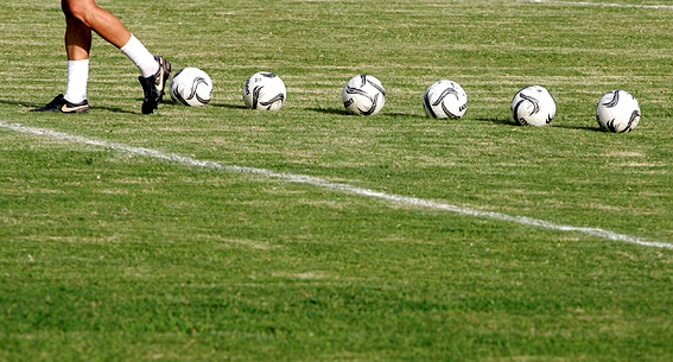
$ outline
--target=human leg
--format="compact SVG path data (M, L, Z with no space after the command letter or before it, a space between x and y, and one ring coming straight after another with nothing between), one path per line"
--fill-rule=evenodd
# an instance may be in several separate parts
M72 95L68 93L65 98L76 98L74 94L82 94L82 84L84 88L84 97L86 97L86 83L88 79L88 62L91 45L91 32L94 31L107 41L118 48L133 61L141 72L140 82L143 87L144 97L142 108L143 113L152 113L162 99L164 92L165 84L171 70L170 62L159 56L155 56L147 50L141 42L133 36L115 15L97 6L94 0L61 0L61 6L66 18L66 50L69 63L69 88L78 89L78 92L72 91ZM71 82L71 68L73 69Z
M119 49L131 59L139 69L144 77L152 75L156 73L159 67L154 57L138 39L133 36L118 18L108 11L97 6L94 0L62 0L62 8L67 20L70 19L67 24L79 22L82 27L87 27L95 32L104 39ZM73 43L84 44L84 39L83 31L73 31L72 38ZM88 42L90 48L91 38L90 30ZM84 56L79 54L72 56ZM75 54L75 49L71 51Z
M70 13L65 5L66 1L62 1L62 8L66 17L65 45L68 62L68 73L67 86L65 95L60 94L45 106L34 109L32 111L45 112L80 113L89 111L89 106L87 98L87 92L89 65L89 54L91 46L92 37L90 28Z
M65 45L68 62L68 79L66 91L64 98L68 101L74 103L80 103L87 99L87 90L89 70L89 56L92 39L91 29L78 19L67 13L66 14L66 22Z
M71 18L76 19L85 26L94 31L100 36L107 41L118 48L120 48L126 44L131 37L131 33L115 15L97 6L94 0L61 0L61 6L67 20Z

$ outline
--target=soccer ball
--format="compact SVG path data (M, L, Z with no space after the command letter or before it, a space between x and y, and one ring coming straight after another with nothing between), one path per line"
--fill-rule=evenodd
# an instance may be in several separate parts
M639 104L635 97L623 90L614 90L602 96L597 105L596 114L597 121L602 130L614 133L624 133L629 132L636 128L640 122L641 114Z
M203 71L197 68L191 67L180 69L173 77L170 84L170 94L173 101L178 102L184 105L197 107L206 105L211 100L212 96L213 86L211 78Z
M545 126L551 122L555 115L556 111L556 102L548 90L542 86L532 85L523 88L516 93L511 103L511 109L514 120L520 125Z
M283 105L286 99L286 88L284 82L276 74L269 72L257 72L247 79L243 86L242 92L244 104L249 108L257 110L270 110L275 111L280 109Z
M351 78L344 87L342 93L342 100L347 112L356 115L377 115L385 105L386 92L379 79L372 76L363 74Z
M464 115L467 109L467 95L463 88L458 83L448 80L441 80L432 84L425 92L423 104L425 112L428 116L438 119L446 119L444 118L459 119Z

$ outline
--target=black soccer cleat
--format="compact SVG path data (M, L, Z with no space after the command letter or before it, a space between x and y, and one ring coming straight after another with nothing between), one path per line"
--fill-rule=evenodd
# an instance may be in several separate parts
M73 113L84 113L89 111L89 104L87 99L79 103L72 103L66 100L63 94L59 94L50 102L42 107L36 108L29 110L32 112L50 112Z
M155 56L154 57L159 64L159 69L154 75L147 77L140 76L139 80L142 86L144 94L144 98L142 106L142 114L152 114L154 110L158 108L158 105L162 100L165 88L165 84L171 72L171 63L161 56Z

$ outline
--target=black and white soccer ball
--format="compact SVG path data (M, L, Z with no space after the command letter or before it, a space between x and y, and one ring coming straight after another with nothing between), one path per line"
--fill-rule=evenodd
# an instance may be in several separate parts
M270 72L257 72L247 79L243 86L242 93L243 101L248 108L259 110L268 110L275 111L280 109L286 101L287 94L285 85L281 78L275 74Z
M345 108L348 113L356 115L375 115L379 113L385 105L386 97L386 92L380 80L373 76L361 74L352 78L347 82L342 91L342 100Z
M456 119L463 117L466 112L468 102L467 95L461 85L450 80L441 80L432 84L426 91L424 95L423 102L425 113L432 118L441 119L449 118Z
M641 112L639 103L635 97L629 93L623 90L613 90L602 96L597 105L596 112L596 118L599 125L602 130L614 133L626 133L631 131L637 127L641 118Z
M200 69L192 67L180 69L173 77L170 84L170 94L173 101L180 103L184 105L196 107L208 104L212 98L213 86L212 80L207 73Z
M512 115L517 124L522 125L541 126L545 126L553 120L556 112L556 103L550 92L544 87L537 85L532 85L523 88L518 91L513 98L511 104Z

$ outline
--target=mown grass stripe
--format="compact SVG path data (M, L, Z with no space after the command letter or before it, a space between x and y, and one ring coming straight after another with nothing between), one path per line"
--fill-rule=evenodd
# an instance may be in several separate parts
M584 2L559 1L553 0L523 0L524 2L537 3L546 3L550 4L559 5L595 7L602 7L625 8L650 9L660 9L673 10L673 5L654 5L632 4L606 3Z

